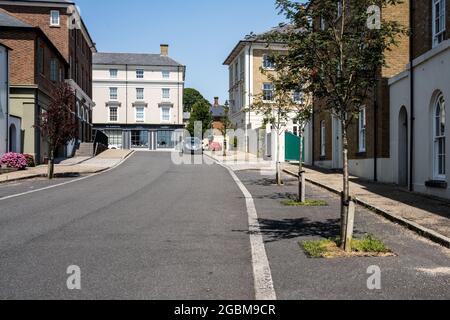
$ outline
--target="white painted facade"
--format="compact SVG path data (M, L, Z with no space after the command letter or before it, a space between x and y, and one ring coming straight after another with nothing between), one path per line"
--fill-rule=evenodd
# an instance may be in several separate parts
M412 184L414 191L450 199L450 188L445 186L450 176L450 163L448 155L450 148L450 112L448 107L450 100L450 40L447 40L413 61L414 79L414 112L413 169ZM411 124L410 83L410 65L407 70L391 79L389 83L390 87L391 151L391 168L387 174L391 175L392 181L403 185L410 182L409 168L411 164L409 155L411 142L411 136L410 132ZM438 149L437 142L443 139L436 136L436 109L438 101L444 101L446 111L440 122L445 122L441 128L443 132L445 144L444 156L438 156ZM443 164L438 163L438 159L445 159ZM436 182L441 183L438 188Z
M96 106L93 112L93 118L94 128L103 131L109 137L110 148L116 148L147 149L151 150L164 149L173 149L176 142L175 131L184 127L183 106L183 97L185 78L185 67L181 65L153 65L149 64L135 65L131 59L129 64L124 63L116 64L93 64L93 95ZM125 54L129 56L133 59L132 54Z
M252 141L257 134L250 132L261 128L264 124L264 120L263 116L253 111L247 111L254 104L254 97L261 94L263 83L266 82L260 70L262 66L260 59L255 59L255 50L271 51L278 52L287 51L286 47L280 44L269 44L250 41L241 41L234 49L224 64L228 66L229 70L229 88L230 118L236 129L244 131L249 140ZM270 157L276 153L276 132L271 130L270 126L267 126L266 133L266 146L270 146L271 150L266 150L266 156ZM311 125L307 125L305 129L305 162L310 165L312 161ZM244 150L253 154L257 153L256 147L255 143L251 143L240 144ZM281 161L285 162L285 137L283 133L280 138L281 152ZM285 131L294 132L299 130L293 121L289 121L286 126ZM258 87L258 91L255 90L255 82ZM256 74L259 79L254 79ZM291 116L294 118L295 114Z
M0 156L8 151L9 141L8 137L9 135L9 128L8 124L9 110L8 106L9 100L8 96L9 90L8 59L8 49L0 44Z
M93 70L93 81L94 99L96 106L93 115L93 124L104 123L136 124L140 123L155 124L183 124L183 99L184 77L184 69L175 67L132 66L118 65L94 65ZM120 104L117 121L110 121L108 105L111 102L116 102ZM170 115L170 121L162 121L160 109L161 104L172 105ZM136 107L141 105L145 107L144 118L143 120L136 119ZM117 99L110 99L110 88L117 88ZM144 79L136 79L136 70L144 70ZM143 98L137 98L137 89L143 89ZM163 89L169 89L169 98L163 98ZM110 75L110 70L117 70L117 77L113 79ZM164 80L161 72L169 72L169 78Z

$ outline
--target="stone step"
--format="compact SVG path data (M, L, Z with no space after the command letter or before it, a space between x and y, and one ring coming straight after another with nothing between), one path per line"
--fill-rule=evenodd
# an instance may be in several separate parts
M81 143L75 155L77 157L90 157L94 156L94 144L92 143Z

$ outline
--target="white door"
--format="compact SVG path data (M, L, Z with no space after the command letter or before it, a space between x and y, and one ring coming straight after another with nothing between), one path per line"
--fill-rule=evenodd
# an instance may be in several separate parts
M342 169L343 167L343 155L342 134L342 123L337 117L333 116L332 120L333 142L333 157L332 161L333 169Z

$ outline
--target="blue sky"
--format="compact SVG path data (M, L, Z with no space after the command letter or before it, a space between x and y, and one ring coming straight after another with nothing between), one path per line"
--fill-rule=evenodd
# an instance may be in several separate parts
M98 51L121 52L158 53L160 43L168 43L170 47L170 56L187 66L187 87L193 87L199 90L208 100L212 100L214 96L219 96L222 102L228 98L228 77L227 68L221 64L239 40L252 31L257 33L265 31L277 25L282 19L275 7L275 0L116 0L75 0L97 46Z

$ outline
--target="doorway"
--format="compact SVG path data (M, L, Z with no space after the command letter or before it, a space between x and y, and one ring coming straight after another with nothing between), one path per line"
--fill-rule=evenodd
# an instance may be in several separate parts
M16 153L18 152L17 147L17 129L15 125L16 124L11 124L9 128L9 151L12 152Z
M400 111L399 115L398 126L399 131L398 134L398 185L405 187L408 185L408 147L409 143L408 138L408 116L406 108L403 106Z
M342 123L337 117L333 116L332 119L332 129L333 135L332 133L333 144L332 146L333 150L332 159L332 163L333 169L342 169L343 167L343 155L342 132Z

